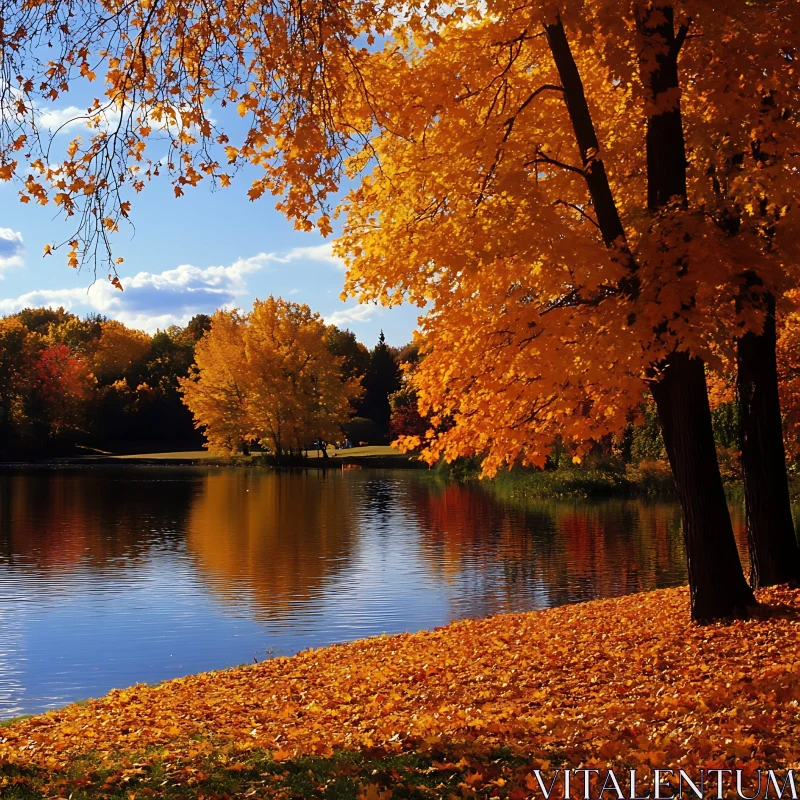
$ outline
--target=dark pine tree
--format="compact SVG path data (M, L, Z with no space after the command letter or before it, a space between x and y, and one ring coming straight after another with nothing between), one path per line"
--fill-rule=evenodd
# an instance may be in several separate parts
M359 410L359 415L368 418L375 424L380 441L374 444L388 444L391 415L389 396L400 389L400 371L396 357L386 343L384 333L381 330L377 346L371 351L367 371L363 381L364 393Z

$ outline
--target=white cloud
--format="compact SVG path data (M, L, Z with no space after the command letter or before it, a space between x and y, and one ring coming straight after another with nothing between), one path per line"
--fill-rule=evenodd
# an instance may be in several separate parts
M379 308L372 304L362 304L334 312L324 318L325 323L340 326L348 323L363 322L369 322L373 313L380 312Z
M4 228L0 227L0 276L5 268L23 266L23 261L24 247L22 234L9 228Z
M68 310L78 303L93 305L88 298L94 287L89 290L81 289L37 290L26 293L15 298L8 298L0 300L0 312L7 314L14 313L24 308L31 307L57 307L62 306Z
M151 332L175 324L184 324L197 313L210 313L219 308L232 308L249 303L251 293L248 286L248 278L255 273L276 265L305 260L339 264L332 255L330 244L324 243L318 246L297 247L282 253L260 253L249 258L240 258L230 264L202 267L186 264L158 272L141 272L121 278L122 293L105 280L98 280L89 287L37 290L31 291L14 298L0 299L0 314L10 314L27 307L62 307L75 313L95 312L117 319L130 326ZM22 235L8 229L0 228L0 269L21 256ZM365 321L371 308L364 306L337 312L330 319L343 322ZM300 294L300 289L292 289L291 295Z
M332 254L332 242L324 242L316 246L300 247L294 248L287 253L284 261L305 260L320 261L329 263L334 265L340 269L344 270L344 261L339 257Z
M263 253L248 259L239 259L230 265L201 268L185 265L158 273L140 272L131 277L120 278L125 291L121 292L105 280L98 280L88 288L80 288L31 291L15 298L0 300L0 312L12 313L26 307L59 307L78 312L88 310L116 318L133 327L151 331L174 324L183 324L195 314L212 312L217 308L235 306L239 298L247 292L246 276L260 270L273 258Z
M46 128L52 133L58 132L63 133L71 132L77 129L86 129L89 125L89 120L86 114L86 109L82 109L76 106L68 106L63 108L51 108L40 113L37 118L37 124L42 128Z
M342 270L344 269L344 264L343 260L332 253L333 243L329 241L316 245L293 248L282 254L274 253L266 254L266 258L277 263L283 264L301 260L322 262L331 264Z

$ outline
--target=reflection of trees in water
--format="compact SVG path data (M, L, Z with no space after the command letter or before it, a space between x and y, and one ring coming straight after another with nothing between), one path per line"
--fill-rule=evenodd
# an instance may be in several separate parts
M613 596L686 582L684 556L678 502L640 499L590 500L526 500L501 498L479 485L433 485L420 482L410 486L405 500L412 506L409 510L423 530L423 549L430 570L440 579L458 584L456 595L459 615L478 615L498 611L554 605L599 597ZM741 529L741 513L737 506L732 510L736 527Z
M363 507L359 510L365 517L369 519L378 527L385 527L391 519L397 498L398 491L404 490L388 478L370 478L361 485Z
M402 557L423 560L432 583L448 586L459 615L481 615L503 609L522 609L677 584L684 580L684 558L677 503L640 500L572 501L527 501L500 497L484 485L448 485L409 476L327 473L280 474L237 470L105 469L0 473L0 566L7 574L58 576L80 571L81 581L136 569L143 564L158 564L162 556L185 554L184 541L201 576L225 602L258 613L282 613L314 597L351 563L360 519L366 522L365 532L387 531L412 545ZM740 546L745 545L742 505L733 504L731 510ZM69 580L37 581L37 591L49 592L72 584Z
M87 573L119 570L152 556L152 551L171 552L179 548L196 474L170 472L166 480L157 479L166 473L133 473L127 470L108 470L42 471L0 474L0 565L19 570L35 569L49 573L69 572L79 565Z
M225 603L245 607L256 616L279 614L312 597L327 579L346 566L351 557L358 509L352 507L353 496L350 483L339 474L315 473L288 474L231 470L209 475L191 510L187 532L187 545L201 573Z

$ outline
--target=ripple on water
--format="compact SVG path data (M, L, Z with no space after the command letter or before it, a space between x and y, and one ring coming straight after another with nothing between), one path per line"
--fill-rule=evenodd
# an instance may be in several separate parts
M524 501L502 498L484 486L444 484L425 473L351 471L340 473L279 474L231 469L124 469L9 472L0 476L0 718L44 710L139 682L152 682L367 636L433 627L459 618L540 608L685 582L678 507L669 501Z

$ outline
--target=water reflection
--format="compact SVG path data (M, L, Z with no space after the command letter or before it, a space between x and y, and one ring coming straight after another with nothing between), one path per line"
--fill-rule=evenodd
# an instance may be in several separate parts
M358 637L441 625L459 617L537 608L683 583L685 578L679 512L675 503L646 501L519 501L478 485L442 484L424 473L355 471L284 474L228 469L125 468L0 473L0 717L52 707L140 681L149 682ZM741 510L734 508L735 525L743 543Z
M223 602L241 608L245 613L280 617L318 594L326 579L345 568L351 559L357 524L350 502L349 486L337 476L323 472L284 476L282 480L266 479L263 473L229 470L205 479L188 514L186 538L188 550L195 558L199 573Z
M106 474L97 470L75 470L43 473L0 474L0 563L15 569L49 573L51 580L41 586L42 591L69 589L69 583L57 581L57 576L79 569L84 570L86 578L125 566L134 567L160 549L173 550L181 545L183 521L192 501L194 476L178 474L155 480L132 476L118 470Z
M657 586L678 585L685 580L679 509L675 503L634 500L580 501L517 501L498 498L478 486L447 485L432 491L416 485L405 495L423 532L426 560L439 579L461 586L454 599L460 616L544 607L639 591Z

